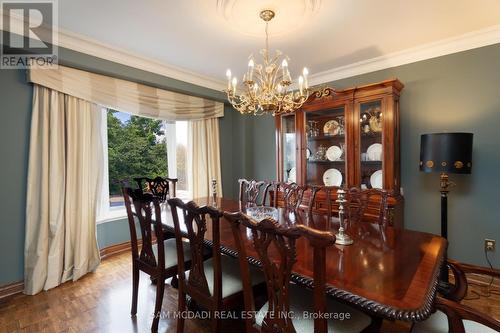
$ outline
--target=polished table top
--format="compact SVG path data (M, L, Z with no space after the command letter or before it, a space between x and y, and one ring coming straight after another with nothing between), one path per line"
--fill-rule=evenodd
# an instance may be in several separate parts
M382 226L366 222L357 222L348 226L347 232L354 240L354 244L347 246L336 245L327 248L327 294L386 318L410 321L424 320L430 315L436 291L439 268L443 260L447 243L444 238L426 233ZM312 250L306 239L302 238L297 241L297 261L294 267L294 282L311 287L313 281ZM327 216L315 214L309 218L306 213L287 214L281 209L279 223L290 224L299 223L323 230L338 231L338 225L335 221L327 223ZM220 224L221 252L231 255L237 256L233 237L228 220L222 219ZM232 212L244 210L238 201L218 198L216 207L221 210ZM251 257L250 262L258 265L258 256L251 243L251 233L247 232L244 238L247 244L247 254ZM162 223L169 227L174 228L170 210L167 206L162 212ZM208 205L215 206L211 198L194 199L199 206ZM206 242L211 243L211 225L207 222Z

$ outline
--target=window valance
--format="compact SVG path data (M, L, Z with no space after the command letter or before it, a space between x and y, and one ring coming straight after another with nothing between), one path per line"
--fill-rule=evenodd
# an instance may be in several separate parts
M179 120L199 120L220 117L224 115L223 103L184 94L161 89L150 86L63 66L59 65L57 69L29 69L28 74L28 81L78 98L110 108L140 116L174 121Z

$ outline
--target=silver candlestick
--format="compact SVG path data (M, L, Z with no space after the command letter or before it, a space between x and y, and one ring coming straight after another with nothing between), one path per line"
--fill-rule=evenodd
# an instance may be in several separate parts
M353 244L353 240L349 235L345 233L344 222L344 205L347 201L345 198L346 191L341 188L337 192L337 198L336 202L339 203L339 216L340 224L338 233L336 235L336 244L341 245L349 245Z
M212 197L213 205L216 206L217 206L217 181L216 179L212 179L211 184Z

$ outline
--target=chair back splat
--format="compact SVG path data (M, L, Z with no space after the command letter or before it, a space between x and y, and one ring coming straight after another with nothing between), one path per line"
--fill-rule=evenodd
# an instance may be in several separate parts
M347 201L347 217L349 221L357 222L370 220L383 226L387 226L389 217L388 200L388 193L386 190L376 189L367 189L363 190L354 186L348 190L346 195Z
M176 196L176 184L178 180L177 178L166 178L158 177L154 178L142 177L137 177L139 178L134 178L139 188L145 192L148 192L159 198L160 202L166 202L167 198Z
M243 283L245 311L254 311L255 309L246 251L242 236L245 231L241 228L249 228L252 234L253 246L262 265L267 286L268 300L268 308L260 329L256 324L255 318L245 318L246 332L277 332L296 333L291 316L285 315L290 313L290 306L289 287L293 266L297 260L296 241L303 236L307 238L313 247L314 275L314 312L319 313L326 313L326 292L325 288L326 270L326 247L335 244L335 237L332 233L312 229L302 225L298 225L291 227L282 226L275 220L267 219L257 222L241 212L229 213L224 212L224 217L231 222L236 247L239 254L240 268ZM327 333L327 320L322 316L317 316L314 322L314 333Z
M301 186L295 183L274 182L272 187L273 189L273 195L272 202L274 207L278 207L280 206L284 207L286 211L292 212L296 212L302 208L306 208L304 202L303 203L304 193L308 190L308 186Z
M249 180L245 179L239 179L239 201L244 203L248 205L260 205L262 206L266 204L267 194L271 185L272 184L264 181Z
M338 205L336 202L337 192L341 187L333 186L314 186L311 190L311 196L308 208L308 213L311 214L314 212L319 212L322 214L326 213L327 221L330 221L334 214L338 217ZM317 193L324 193L326 200L317 202Z

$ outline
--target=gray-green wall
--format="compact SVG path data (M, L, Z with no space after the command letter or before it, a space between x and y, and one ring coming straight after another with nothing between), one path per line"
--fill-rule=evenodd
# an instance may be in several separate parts
M500 241L500 158L500 44L490 46L375 72L337 81L327 84L338 89L372 83L390 78L399 78L405 85L401 97L401 158L402 182L405 198L405 228L434 233L440 233L440 199L438 174L423 174L418 171L420 134L444 131L465 131L474 133L473 170L471 175L451 175L451 180L457 184L451 190L449 198L449 256L458 260L486 266L483 248L484 238L492 238ZM252 139L254 159L252 175L258 178L273 178L276 172L274 159L275 147L271 143L274 139L274 121L266 118L254 118ZM500 267L500 255L492 253L493 266Z
M0 183L2 187L0 194L0 210L2 214L0 219L0 286L23 280L26 191L32 95L32 86L26 82L26 74L24 70L0 70L0 107L2 118L0 125ZM180 92L223 101L225 96L220 92L118 64L102 59L65 49L60 49L61 63L65 65ZM237 179L242 176L251 174L246 170L248 163L243 156L249 159L247 153L250 131L245 125L246 119L237 115L231 107L225 107L226 116L220 119L221 159L221 166L223 177L223 190L225 197L237 197ZM128 223L123 219L97 225L97 238L101 248L129 240Z
M0 131L0 183L2 187L0 194L0 285L23 280L24 245L26 186L30 123L32 91L26 83L25 72L16 70L0 70L0 110L1 114Z

